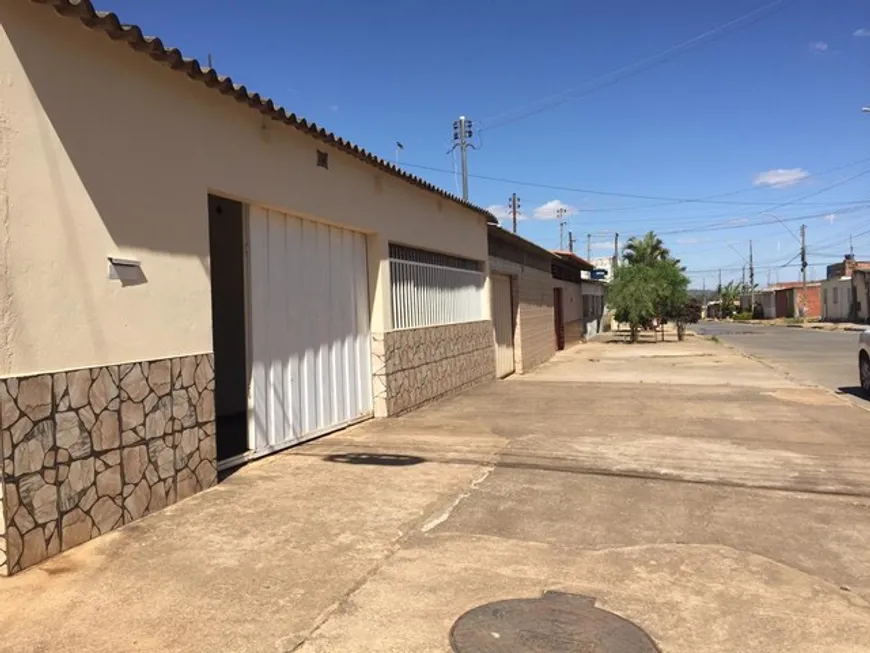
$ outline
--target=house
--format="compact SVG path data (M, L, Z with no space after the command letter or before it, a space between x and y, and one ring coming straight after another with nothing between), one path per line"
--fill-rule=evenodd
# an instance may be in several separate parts
M592 311L592 303L587 297L593 293L592 288L599 285L584 276L594 269L591 264L572 252L556 251L551 267L552 276L555 284L554 297L555 320L557 331L557 349L561 350L567 346L598 334L597 327L593 332L589 332L589 323L596 324Z
M488 230L490 279L492 291L492 317L496 346L496 375L501 378L513 373L525 373L551 358L557 350L582 339L583 327L581 322L582 296L580 274L591 267L578 257L556 254L497 225L490 225Z
M833 264L827 266L826 271L826 278L831 279L836 278L851 277L854 270L870 270L870 261L857 261L853 254L847 254L841 262Z
M756 289L754 293L742 293L740 297L740 312L745 313L752 313L754 318L763 319L771 319L776 317L776 291L771 288ZM752 305L753 297L755 304L755 310Z
M821 282L822 304L822 319L826 321L846 321L854 319L853 311L853 276L837 277L827 279Z
M21 0L0 3L0 76L4 128L0 148L0 248L0 432L3 464L0 503L0 570L10 574L214 485L219 470L375 416L393 415L495 376L488 273L488 212L408 174L171 49L109 13L96 13L88 0ZM552 307L540 319L553 331ZM552 285L540 300L552 306Z
M584 335L588 338L597 336L610 328L605 315L605 293L607 282L600 280L590 280L584 279L582 286L583 300Z
M870 262L862 261L856 261L853 255L846 255L842 262L827 266L827 272L828 278L821 283L822 303L822 318L829 321L866 321L868 317L868 307L870 307L870 285L867 280L870 275Z
M808 281L806 285L806 298L804 298L803 281L783 282L774 284L769 288L775 291L775 309L777 318L786 318L801 317L816 318L821 317L821 281Z

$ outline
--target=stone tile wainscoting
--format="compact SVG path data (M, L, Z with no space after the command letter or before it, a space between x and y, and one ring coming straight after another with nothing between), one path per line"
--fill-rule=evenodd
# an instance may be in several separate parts
M491 322L487 320L446 325L398 330L372 336L373 373L375 409L376 416L390 416L400 414L431 400L466 389L478 383L495 377L495 356Z
M211 353L153 361L116 365L19 378L0 379L0 451L3 459L0 531L0 574L12 574L190 496L216 483L216 460L213 359Z

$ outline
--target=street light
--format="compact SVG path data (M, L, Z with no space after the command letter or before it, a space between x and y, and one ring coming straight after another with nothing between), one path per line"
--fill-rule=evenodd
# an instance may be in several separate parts
M764 215L770 216L776 219L793 237L798 243L802 243L800 239L792 230L788 225L775 214L771 212L764 212L759 215L765 216ZM870 109L870 107L867 108Z

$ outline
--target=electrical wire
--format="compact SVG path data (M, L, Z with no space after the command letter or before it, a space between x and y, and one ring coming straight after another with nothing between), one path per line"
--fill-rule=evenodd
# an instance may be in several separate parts
M469 178L528 187L605 196L635 199L658 200L681 203L715 204L739 206L767 206L775 208L782 208L783 203L751 201L752 202L706 200L698 198L684 198L606 191L550 184L477 174L468 174ZM402 163L403 167L408 167L442 173L453 174L453 170L420 164ZM823 203L804 203L803 206L822 206L868 204L869 200L852 200L848 201Z
M789 4L792 0L775 0L748 13L655 54L641 59L565 91L526 105L528 107L539 105L535 108L500 121L495 120L502 116L508 116L526 108L522 107L497 114L490 119L492 123L484 121L480 131L486 131L517 122L562 105L567 102L581 98L599 90L612 86L625 79L664 63L706 43L714 41L728 34L753 24L777 12Z

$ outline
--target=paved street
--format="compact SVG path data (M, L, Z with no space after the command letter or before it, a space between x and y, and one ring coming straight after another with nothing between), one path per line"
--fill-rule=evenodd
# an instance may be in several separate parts
M694 326L693 330L702 335L713 335L745 352L775 364L801 380L848 394L862 404L865 400L861 397L857 365L857 345L859 334L854 332L841 332L778 326L750 325L735 323L705 322Z
M826 390L806 387L721 345L693 336L683 343L625 345L593 342L562 353L531 374L494 382L400 418L371 422L249 465L210 490L69 551L0 583L0 651L103 652L449 653L449 628L463 612L488 602L558 590L595 597L598 606L629 619L648 632L664 653L865 653L870 636L870 415Z

